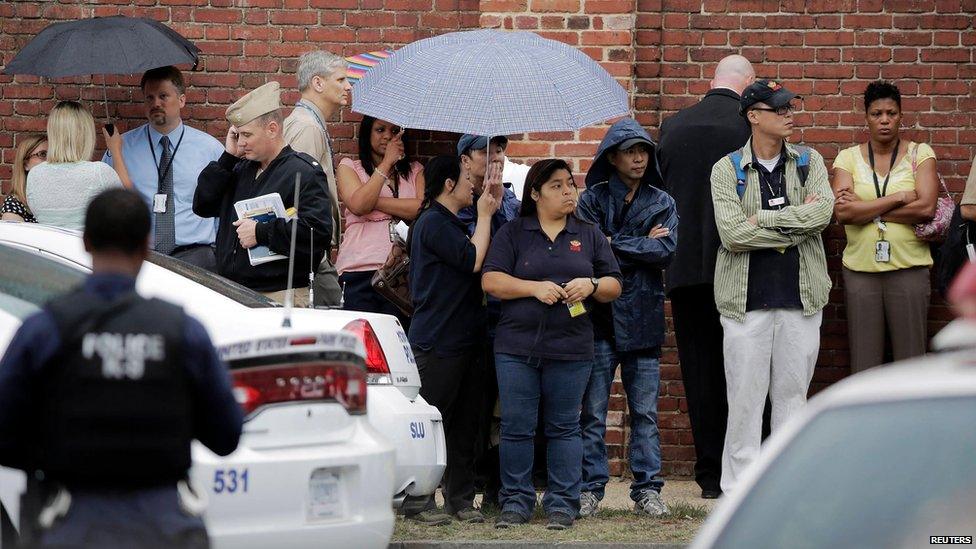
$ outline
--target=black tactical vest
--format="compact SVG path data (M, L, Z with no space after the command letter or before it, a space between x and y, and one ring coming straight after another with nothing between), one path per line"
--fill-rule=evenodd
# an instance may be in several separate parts
M125 489L172 484L185 477L191 464L190 445L193 435L192 409L188 376L183 363L184 313L180 307L154 299L148 300L131 293L110 301L79 290L50 301L47 307L59 329L62 349L45 365L39 394L43 401L40 421L38 466L51 478L67 485Z

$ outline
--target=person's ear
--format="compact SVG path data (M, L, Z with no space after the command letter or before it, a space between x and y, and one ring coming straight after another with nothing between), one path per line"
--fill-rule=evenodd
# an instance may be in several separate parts
M179 95L179 99L180 109L185 108L186 102L186 96L185 94L181 94Z
M449 193L453 193L454 187L455 189L457 182L450 178L445 179L445 188L448 192Z
M531 197L533 201L538 202L540 197L541 196L539 192L535 190L532 190L531 194L530 192L530 197Z

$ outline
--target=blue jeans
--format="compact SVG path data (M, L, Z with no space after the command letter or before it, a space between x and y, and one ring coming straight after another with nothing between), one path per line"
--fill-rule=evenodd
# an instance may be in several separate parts
M593 369L584 396L581 423L584 454L582 462L583 482L582 491L592 492L602 500L609 473L605 440L606 422L610 392L617 364L621 364L623 385L626 392L630 415L629 463L634 479L631 485L631 498L637 502L641 492L648 489L660 492L665 482L658 475L661 469L661 452L659 431L657 423L657 404L660 376L659 360L640 351L617 353L610 342L598 338L595 342L595 357Z
M548 487L542 500L547 515L557 512L564 512L574 517L578 514L581 478L582 443L580 433L580 411L583 395L592 367L592 361L568 361L525 357L496 352L495 358L501 408L500 466L502 486L498 497L503 511L514 511L525 518L531 517L536 500L532 477L535 432L538 421L539 403L542 398L544 426L547 444Z

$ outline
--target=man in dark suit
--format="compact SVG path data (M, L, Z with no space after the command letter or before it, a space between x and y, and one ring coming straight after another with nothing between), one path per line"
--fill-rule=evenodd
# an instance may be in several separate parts
M756 79L750 61L739 55L730 55L720 61L710 85L711 89L700 102L664 120L657 150L659 167L666 191L673 197L677 205L681 238L666 276L667 291L671 300L675 334L696 451L695 475L704 499L720 496L721 461L727 418L727 400L722 348L723 334L713 295L713 281L717 251L720 243L715 223L710 190L710 174L713 164L723 156L743 146L750 135L750 129L738 112L741 92Z

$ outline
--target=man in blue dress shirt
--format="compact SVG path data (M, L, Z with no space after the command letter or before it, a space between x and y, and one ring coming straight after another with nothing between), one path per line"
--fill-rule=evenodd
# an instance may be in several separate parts
M141 86L148 123L126 132L122 137L125 163L134 186L153 211L153 249L160 252L212 271L217 270L213 246L216 233L216 219L196 216L192 210L193 197L199 174L210 162L218 159L225 148L220 142L208 134L183 124L180 111L186 105L185 84L180 70L172 66L148 70L142 77ZM113 159L107 151L102 161L112 165Z

